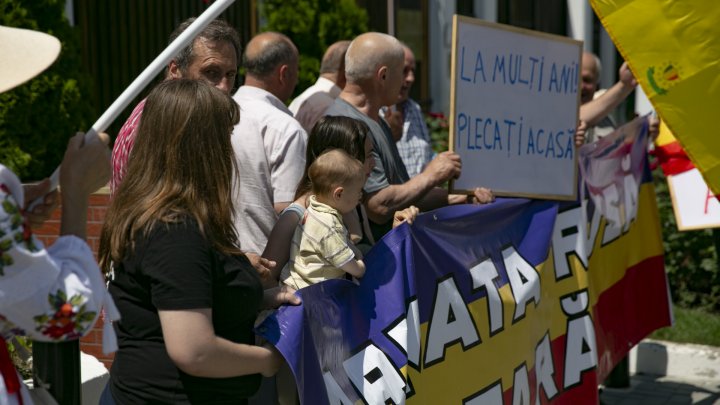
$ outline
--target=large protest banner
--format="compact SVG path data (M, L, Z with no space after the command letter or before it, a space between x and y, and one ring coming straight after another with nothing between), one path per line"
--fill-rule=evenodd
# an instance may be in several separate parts
M655 329L671 324L657 208L645 157L647 141L640 118L597 143L582 148L580 165L588 178L587 199L582 204L520 199L503 199L486 206L463 205L436 210L418 217L412 226L403 225L386 235L365 257L368 270L359 285L346 280L331 280L300 290L302 306L283 307L257 329L285 355L296 377L302 404L408 403L429 404L598 403L598 385L631 347Z
M574 133L578 120L580 65L582 43L568 38L455 15L453 19L453 37L451 83L450 149L461 156L463 164L462 175L450 183L454 192L467 193L479 186L489 187L497 195L576 200L576 157L574 145Z
M593 8L618 49L629 65L658 114L678 139L715 194L720 196L720 141L715 123L720 102L720 48L717 44L720 39L720 8L714 1L668 0L590 0Z

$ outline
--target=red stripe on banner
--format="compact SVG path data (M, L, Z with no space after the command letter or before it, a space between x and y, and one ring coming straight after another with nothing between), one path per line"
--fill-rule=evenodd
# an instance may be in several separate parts
M671 175L676 175L695 168L694 164L690 160L688 156L679 143L676 141L660 146L656 146L653 153L658 159L663 171L666 176Z
M545 389L540 388L540 404L569 405L591 403L597 403L599 398L598 387L617 363L625 357L632 347L654 330L671 324L665 277L663 256L653 256L626 270L625 276L611 287L601 293L593 310L593 321L595 329L598 360L597 368L582 373L581 383L571 387L563 388L564 378L566 335L559 336L551 342L553 378L558 394L548 400ZM530 403L536 403L536 375L534 366L528 373L530 392ZM503 391L503 403L512 405L514 392L513 386Z
M528 380L530 391L530 397L526 403L531 404L535 404L536 390L536 377L534 368L528 370ZM514 388L515 387L511 387L503 392L503 404L512 404L518 401L513 402Z
M623 278L611 287L602 292L594 308L594 324L596 329L597 345L599 359L598 370L600 381L604 380L615 365L627 355L631 348L653 331L671 324L668 294L663 255L649 258L628 269Z
M598 385L603 381L598 379L596 368L582 373L581 382L573 387L563 388L565 356L566 334L552 341L550 345L551 347L553 366L553 379L557 392L550 400L547 395L547 390L543 387L540 388L540 404L566 405L589 404L598 403L599 398ZM528 371L528 378L530 390L530 400L524 403L536 404L537 388L537 378L534 367ZM503 392L503 404L512 404L518 402L513 398L514 392L514 387L511 387Z
M582 375L580 384L565 389L563 386L566 355L566 334L555 339L551 343L555 373L554 378L555 383L559 393L549 401L544 391L541 390L541 403L546 404L550 403L557 405L596 404L599 400L598 384L603 381L598 379L597 369L585 371Z

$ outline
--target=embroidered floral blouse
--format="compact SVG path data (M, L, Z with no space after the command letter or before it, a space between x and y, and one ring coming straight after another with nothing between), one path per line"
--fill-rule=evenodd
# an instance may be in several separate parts
M47 249L32 235L21 210L24 200L23 189L19 179L8 169L0 164L0 332L6 340L14 335L24 335L38 341L65 341L79 338L93 327L104 304L112 319L116 317L117 312L107 291L99 268L91 251L86 242L74 236L62 236ZM108 336L107 332L112 328L105 328L104 351L114 351L114 335Z

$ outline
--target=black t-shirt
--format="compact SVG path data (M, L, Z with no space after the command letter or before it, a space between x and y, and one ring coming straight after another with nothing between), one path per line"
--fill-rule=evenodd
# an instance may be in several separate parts
M123 262L114 264L114 277L109 289L123 319L115 323L119 346L111 370L110 388L115 400L120 404L168 403L235 404L242 403L257 390L260 382L260 374L229 378L204 378L191 376L178 369L169 357L164 344L158 310L179 310L211 308L213 325L216 335L237 343L254 344L253 326L262 298L262 287L257 273L245 256L227 256L217 252L201 234L195 222L190 220L184 223L159 225L146 237L137 238L135 250L129 254Z

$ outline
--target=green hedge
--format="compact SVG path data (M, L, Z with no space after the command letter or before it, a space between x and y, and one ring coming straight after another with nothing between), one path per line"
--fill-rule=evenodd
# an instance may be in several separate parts
M330 45L339 40L351 40L368 29L368 16L365 10L357 6L355 0L264 0L261 4L261 17L264 22L262 29L266 31L275 31L283 33L289 37L301 51L299 66L299 78L294 95L298 95L317 80L319 75L320 63L325 50Z
M0 94L0 162L11 168L24 180L38 180L50 175L62 159L68 138L78 130L87 131L96 115L92 104L89 100L91 82L82 69L79 31L69 25L64 15L65 0L38 0L32 1L0 0L0 25L38 30L56 36L62 42L62 51L57 61L46 71L34 79L8 92Z
M667 182L659 168L653 172L662 229L665 254L665 264L673 300L678 306L686 308L697 308L716 313L720 313L720 272L716 248L720 240L720 232L710 229L679 232L677 226L673 212Z

